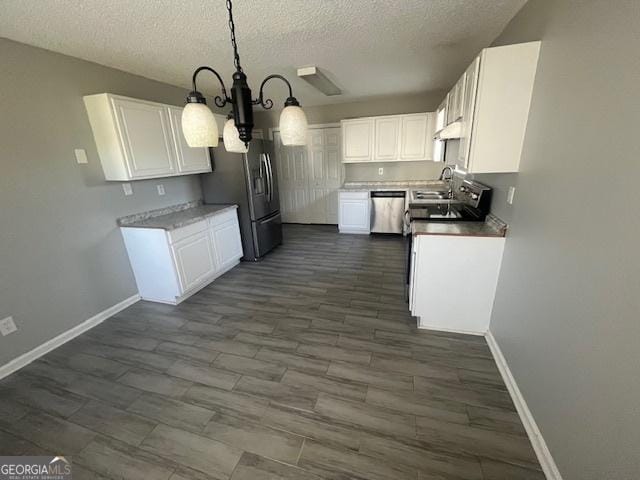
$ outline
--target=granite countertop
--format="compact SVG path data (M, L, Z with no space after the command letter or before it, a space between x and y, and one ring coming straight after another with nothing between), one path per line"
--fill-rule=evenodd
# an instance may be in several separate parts
M449 222L421 220L415 220L411 222L411 231L412 235L434 235L457 236L494 237L506 237L507 225L495 216L489 215L485 222L475 222L471 221L465 222Z
M383 190L408 190L418 188L446 188L446 182L438 180L412 180L410 181L378 181L356 182L345 182L340 188L341 191L360 191Z
M232 209L236 209L238 205L226 204L204 205L199 201L197 201L164 208L127 216L118 219L118 224L120 227L137 228L151 228L169 230L178 229Z

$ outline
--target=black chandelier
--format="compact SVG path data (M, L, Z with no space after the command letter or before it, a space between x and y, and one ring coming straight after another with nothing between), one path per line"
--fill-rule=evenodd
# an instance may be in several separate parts
M270 79L280 79L286 83L289 95L284 104L279 123L282 145L306 145L307 119L298 101L293 95L291 85L285 77L276 74L267 76L261 83L258 98L252 100L251 91L247 82L247 77L241 66L236 39L232 8L232 0L227 0L226 5L228 12L231 41L233 49L235 71L232 77L231 97L228 95L222 77L210 66L201 66L194 71L192 78L192 89L187 98L187 102L182 117L182 130L190 147L213 147L218 145L218 128L212 112L206 105L205 96L197 90L196 79L201 72L207 71L215 75L221 86L221 95L214 97L215 105L222 108L229 104L232 108L224 127L223 138L226 150L245 153L252 138L253 123L253 105L260 105L267 110L273 108L273 100L264 97L264 87Z

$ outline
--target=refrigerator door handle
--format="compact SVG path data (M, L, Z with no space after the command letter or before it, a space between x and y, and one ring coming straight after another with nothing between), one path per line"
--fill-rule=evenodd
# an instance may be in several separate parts
M271 193L271 187L270 180L269 169L267 161L266 154L260 154L260 174L261 178L266 175L266 190L267 188L266 194L268 201L270 201ZM263 174L263 163L265 168Z
M269 172L269 194L270 202L273 201L273 192L274 188L273 181L273 174L272 165L271 161L270 156L267 152L265 155L267 160L267 164Z

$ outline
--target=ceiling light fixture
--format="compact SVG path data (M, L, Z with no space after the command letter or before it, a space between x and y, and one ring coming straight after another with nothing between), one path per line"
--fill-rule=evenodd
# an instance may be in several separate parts
M265 99L263 91L266 83L270 80L276 78L285 82L289 90L280 119L279 127L283 145L306 145L307 119L298 101L293 95L291 85L285 77L276 74L267 76L261 83L258 98L252 99L246 76L242 69L236 40L232 9L232 0L227 0L226 5L228 12L231 41L233 49L235 71L232 77L231 97L229 97L221 76L211 67L203 66L196 69L192 77L193 88L187 98L187 102L182 117L182 130L190 147L217 147L219 134L214 115L206 105L205 96L197 90L196 81L198 74L203 71L208 71L216 76L221 85L221 95L214 98L214 103L221 108L231 103L232 109L222 132L226 150L245 153L252 138L253 120L253 105L260 105L266 109L272 108L273 102L270 98Z
M340 95L342 92L339 87L332 82L317 66L310 66L308 67L302 67L297 69L297 75L304 80L327 96L331 96Z

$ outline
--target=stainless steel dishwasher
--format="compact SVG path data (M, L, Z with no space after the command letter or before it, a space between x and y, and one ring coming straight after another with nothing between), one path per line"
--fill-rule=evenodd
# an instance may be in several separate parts
M372 191L370 195L371 197L371 206L370 211L371 218L370 231L373 233L388 233L403 234L406 191Z

